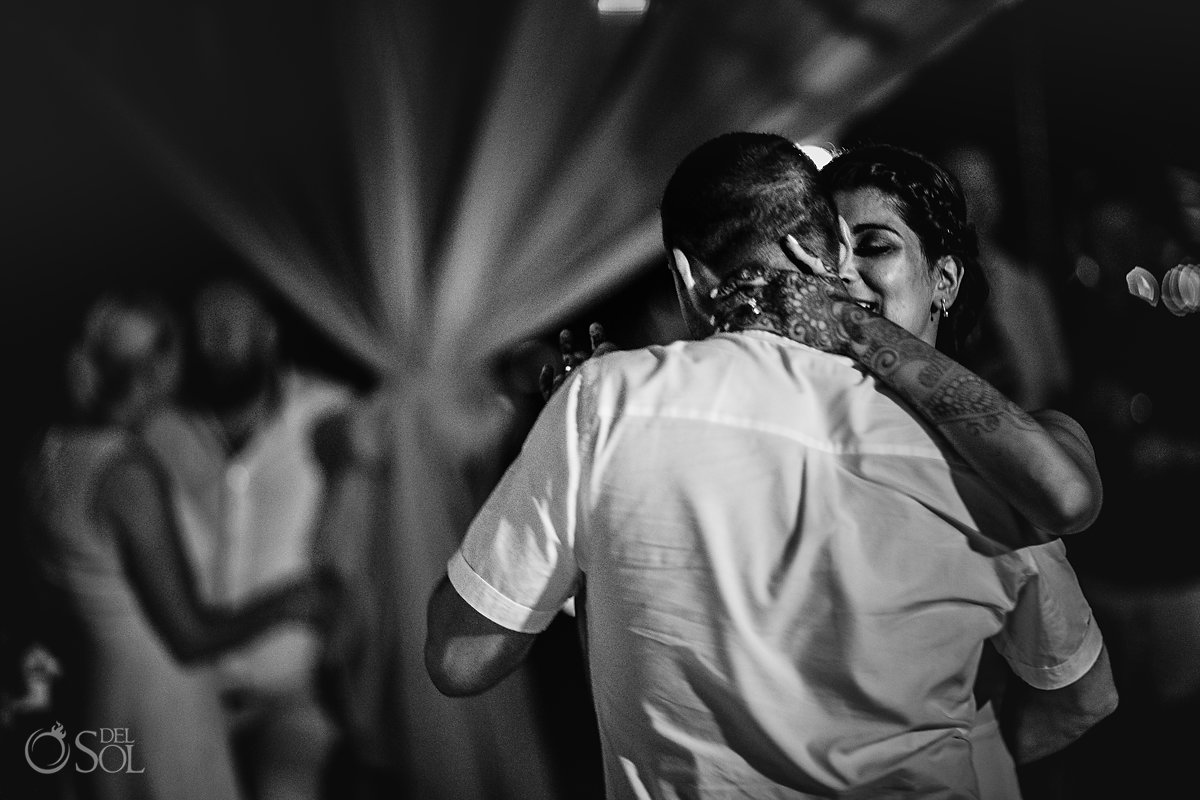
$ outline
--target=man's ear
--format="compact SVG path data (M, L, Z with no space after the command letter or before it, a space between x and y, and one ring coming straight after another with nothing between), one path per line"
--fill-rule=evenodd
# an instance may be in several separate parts
M671 268L678 276L683 285L688 291L693 292L696 290L696 279L692 272L691 265L685 254L677 248L672 248L669 255Z
M964 270L958 259L952 256L947 255L939 258L935 265L936 289L938 293L935 298L944 298L946 307L952 306L955 302L960 289Z
M852 237L852 233L848 224L844 218L838 215L838 269L834 272L840 272L840 267L849 258L853 251Z

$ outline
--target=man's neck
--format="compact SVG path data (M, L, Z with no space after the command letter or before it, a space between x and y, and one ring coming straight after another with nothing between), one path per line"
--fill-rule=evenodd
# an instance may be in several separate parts
M793 317L801 306L797 301L799 294L812 290L799 271L789 267L781 268L774 265L749 264L725 276L709 301L713 311L712 324L716 332L733 332L747 330L761 330L775 333L786 337L794 322Z
M256 433L262 429L278 411L281 403L282 388L280 378L275 378L266 383L261 391L257 392L246 402L234 407L217 411L215 415L225 440L227 449L230 454L235 454L243 450Z

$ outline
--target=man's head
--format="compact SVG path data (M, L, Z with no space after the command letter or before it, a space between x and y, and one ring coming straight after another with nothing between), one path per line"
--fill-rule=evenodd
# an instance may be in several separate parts
M204 395L218 410L242 406L270 386L278 366L278 328L274 318L253 290L237 281L220 281L207 286L200 291L194 303L195 342L198 358L197 370Z
M701 145L683 160L667 184L660 207L664 244L671 253L683 313L695 335L709 332L704 323L704 297L717 281L751 263L788 265L780 244L789 233L807 250L829 265L838 263L837 213L829 194L818 182L816 167L794 142L774 134L738 132L722 135Z

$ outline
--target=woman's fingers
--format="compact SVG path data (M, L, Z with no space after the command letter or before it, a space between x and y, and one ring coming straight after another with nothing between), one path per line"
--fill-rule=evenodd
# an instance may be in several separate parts
M589 336L592 349L592 357L597 356L614 351L618 349L615 344L607 340L606 334L603 327L600 323L592 323L589 327Z
M810 274L827 277L831 276L830 272L826 269L822 261L808 252L791 233L784 238L782 245L785 252L793 263L803 268Z
M539 390L544 400L548 400L555 388L555 371L551 365L547 364L541 368L538 380Z
M602 325L598 322L594 322L589 325L589 341L593 354L605 341L605 333Z
M576 360L574 349L573 336L569 330L564 329L559 332L559 345L564 371L568 372L575 366Z
M576 350L573 334L567 329L560 330L558 339L562 365L558 370L550 365L543 365L538 377L539 392L546 401L573 370L592 357L614 351L618 348L607 340L603 327L600 323L592 322L588 329L588 348Z

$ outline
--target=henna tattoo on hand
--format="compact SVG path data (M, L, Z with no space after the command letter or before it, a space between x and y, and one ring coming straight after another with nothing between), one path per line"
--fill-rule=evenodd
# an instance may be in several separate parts
M809 275L791 270L777 270L751 265L726 278L713 294L713 324L719 330L766 330L824 351L844 355L852 355L852 346L837 309L845 292L837 279Z

